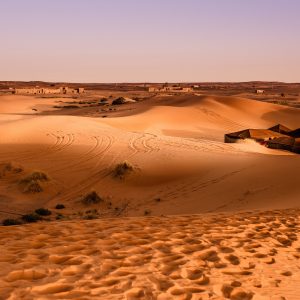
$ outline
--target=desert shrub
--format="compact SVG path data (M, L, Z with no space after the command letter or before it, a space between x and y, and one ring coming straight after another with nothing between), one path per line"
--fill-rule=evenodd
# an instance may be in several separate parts
M5 219L5 221L4 219L2 223L3 225L4 226L20 225L21 224L20 220L14 219Z
M94 204L98 203L102 201L102 198L98 195L96 191L93 191L85 195L82 199L82 203L86 204L87 205Z
M157 202L161 202L161 198L155 198L156 203Z
M89 214L85 216L84 215L83 219L87 220L91 220L96 219L100 216L93 214Z
M39 171L35 171L31 173L22 179L21 180L20 182L23 183L28 183L32 181L38 181L36 180L43 181L48 181L49 179L48 175L43 172Z
M31 180L33 181L28 182L25 187L23 191L25 193L39 193L43 191L43 189L40 183L38 182L40 181Z
M114 177L123 178L124 178L124 176L133 171L133 166L127 162L125 160L125 162L117 164L113 171L113 173Z
M34 213L30 214L27 214L22 216L22 220L27 223L33 223L38 221L42 219L41 218L38 214Z
M14 164L15 163L7 162L9 163L4 163L0 164L0 177L5 175L7 172L12 173L21 173L23 170L23 168Z
M126 99L124 97L120 97L112 101L112 105L118 105L125 104L126 103Z
M38 208L40 209L36 209L35 212L35 213L41 216L48 216L52 214L53 213L49 210L44 208Z
M100 102L103 103L108 101L108 99L104 97L104 98L101 99Z
M57 204L55 207L55 209L64 209L65 207L65 205L63 204Z

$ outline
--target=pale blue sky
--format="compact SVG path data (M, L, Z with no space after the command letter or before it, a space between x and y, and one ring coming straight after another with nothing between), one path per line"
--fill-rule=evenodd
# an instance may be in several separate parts
M300 82L300 0L295 0L0 0L0 80L32 80L94 82L199 81L232 81L271 80L291 82Z

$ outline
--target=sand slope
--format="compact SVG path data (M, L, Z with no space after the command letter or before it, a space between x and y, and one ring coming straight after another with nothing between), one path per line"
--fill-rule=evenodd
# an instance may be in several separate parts
M120 117L106 119L72 116L41 116L31 112L31 108L42 104L46 105L50 100L31 97L7 96L0 98L1 103L0 114L0 155L2 163L13 162L22 166L25 171L21 174L7 174L0 180L0 211L24 213L43 206L52 208L57 203L65 203L69 209L64 212L70 216L80 210L85 210L78 199L91 190L95 190L115 208L123 207L122 214L132 216L143 215L146 210L153 214L175 214L259 208L282 208L298 206L299 178L300 157L286 152L267 149L253 142L241 144L223 144L223 138L225 133L250 127L255 128L266 128L280 122L292 128L299 127L299 110L240 98L226 97L179 96L156 100L157 105L147 107L138 113ZM34 170L41 170L49 175L52 181L44 185L44 192L37 194L24 194L18 183L21 177ZM123 180L113 178L112 171L117 163L127 160L134 166L134 172ZM114 216L117 211L100 208L104 215ZM8 216L3 212L1 217ZM158 204L157 198L162 199Z

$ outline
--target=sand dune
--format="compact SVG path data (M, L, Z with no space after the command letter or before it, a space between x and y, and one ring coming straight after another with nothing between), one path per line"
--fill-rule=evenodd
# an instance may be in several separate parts
M0 244L0 299L181 299L189 299L276 300L280 299L297 300L300 294L299 251L299 210L294 210L267 212L247 212L240 214L218 214L160 217L107 219L103 220L44 223L6 228L0 228Z
M154 214L175 214L259 208L282 208L298 206L298 181L297 171L300 166L299 156L282 151L267 149L253 142L241 144L223 144L224 133L250 127L255 128L272 126L277 122L281 122L292 128L299 126L297 117L298 110L251 100L229 97L178 96L156 101L161 104L147 107L138 113L120 117L103 119L73 116L44 116L30 113L30 109L41 103L50 105L49 99L40 99L32 97L4 96L0 101L6 105L1 105L0 140L1 145L0 154L2 163L13 162L22 166L25 171L21 174L6 174L0 182L1 211L13 211L20 213L28 212L41 206L54 207L56 203L66 203L68 208L65 213L69 216L86 209L79 201L80 197L91 190L95 190L116 208L126 207L121 214L132 216L143 215L146 210ZM24 194L17 183L21 177L35 170L41 170L49 175L52 181L44 185L44 192L36 194ZM115 165L126 160L134 166L134 172L123 180L117 180L111 175ZM115 211L102 208L103 215L115 216ZM12 109L21 102L23 103L16 115ZM6 120L12 116L17 119ZM162 200L157 204L157 197Z
M277 123L282 123L292 128L300 127L299 110L246 99L229 97L180 96L157 98L146 101L134 110L120 111L118 116L106 118L67 115L39 114L44 110L51 110L56 100L42 99L33 97L5 96L0 98L0 219L18 218L41 207L50 209L53 213L36 224L0 228L0 299L175 299L290 300L299 299L299 203L299 180L300 156L288 152L268 149L252 141L227 145L223 141L225 133L248 128L267 128ZM116 177L116 166L126 161L130 167L128 172ZM92 191L96 193L97 202L83 201ZM59 203L66 207L60 210L54 208ZM34 175L43 178L33 182ZM102 220L82 220L101 217Z

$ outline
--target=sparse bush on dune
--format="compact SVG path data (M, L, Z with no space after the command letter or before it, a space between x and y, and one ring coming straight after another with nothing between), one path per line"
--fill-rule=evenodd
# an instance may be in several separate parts
M53 213L49 210L44 208L38 208L40 209L36 209L35 212L35 213L41 216L48 216L52 214Z
M104 200L98 195L96 191L91 191L91 192L85 195L82 199L82 203L86 205L89 205L98 203Z
M37 180L33 180L27 183L26 184L23 190L24 193L39 193L43 191L43 189L39 181Z
M125 161L125 162L117 164L113 171L114 178L115 177L122 179L128 174L133 171L133 166L129 163Z
M41 218L38 214L33 213L31 214L27 214L22 216L22 220L27 223L33 223L38 221L42 219Z
M3 219L2 225L5 226L9 226L18 225L22 224L20 220L14 219L5 219L4 221Z
M65 207L65 205L63 204L57 204L55 207L55 209L64 209Z
M38 181L36 180L43 181L49 181L49 177L46 173L39 171L35 171L29 174L25 177L22 179L21 179L20 183L28 183L32 181Z
M126 99L124 97L120 97L118 98L114 100L113 99L112 105L118 105L125 104L126 103Z
M0 166L0 177L7 175L5 174L8 173L13 173L15 174L23 172L23 168L22 167L15 164L11 162L6 162L8 163L1 163Z
M25 185L23 191L25 193L39 193L43 191L43 189L41 183L42 182L48 181L50 180L48 175L46 173L39 171L34 171L21 179L19 183L22 185Z

